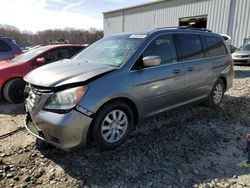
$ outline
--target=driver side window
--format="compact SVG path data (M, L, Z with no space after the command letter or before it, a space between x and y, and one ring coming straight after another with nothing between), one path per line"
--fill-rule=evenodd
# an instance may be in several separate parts
M134 69L144 68L143 67L143 63L142 59L147 56L159 56L161 59L161 65L164 64L168 64L177 62L176 48L175 45L173 38L174 37L170 34L165 34L167 35L162 35L157 37L151 41L151 42L143 52L140 57L137 61L134 67Z
M55 49L57 50L53 50L49 52L43 56L45 58L46 62L46 63L50 63L56 61L66 58L69 58L69 54L67 49Z

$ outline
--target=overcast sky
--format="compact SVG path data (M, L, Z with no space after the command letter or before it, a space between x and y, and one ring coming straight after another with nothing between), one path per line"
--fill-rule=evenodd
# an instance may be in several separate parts
M90 0L0 0L0 24L6 24L15 26L21 30L26 30L34 32L41 30L50 29L71 27L74 28L87 29L91 27L94 27L98 29L103 29L102 12L116 9L139 4L150 2L154 0Z

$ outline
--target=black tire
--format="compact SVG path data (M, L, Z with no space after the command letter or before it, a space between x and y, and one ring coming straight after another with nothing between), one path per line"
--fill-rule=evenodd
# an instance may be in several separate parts
M122 144L128 136L129 135L134 124L134 115L132 110L129 105L122 101L116 101L107 104L102 107L97 114L94 120L93 129L93 137L99 148L107 150L112 149ZM118 116L123 113L123 119L127 120L125 124L127 125L125 131L121 131L118 127L117 130L116 130L110 130L112 125L116 123L110 123L109 125L105 125L105 127L109 127L109 130L106 131L112 132L111 135L115 131L115 138L121 137L120 139L112 143L106 140L105 141L104 135L103 135L106 130L102 130L102 128L107 121L104 119L110 116L114 116L110 114L114 111ZM116 120L113 119L112 122L117 120L118 123L119 120L119 116ZM117 125L121 127L122 124L117 123L120 125ZM120 133L124 134L122 135L122 137Z
M213 87L211 92L210 93L209 97L205 103L205 105L209 107L213 107L214 108L219 106L223 100L225 91L225 85L222 79L218 79L215 83ZM221 88L221 92L221 96L219 100L218 97L216 101L215 96L216 95L215 92L218 91L216 90L220 91L220 89L219 90L217 89L220 88Z
M24 101L24 93L25 83L22 79L18 78L14 78L16 79L9 80L5 85L3 89L3 98L7 101L11 103L20 103Z
M35 145L37 149L42 150L46 150L55 149L55 147L50 144L46 143L46 142L41 140L37 138L36 139Z

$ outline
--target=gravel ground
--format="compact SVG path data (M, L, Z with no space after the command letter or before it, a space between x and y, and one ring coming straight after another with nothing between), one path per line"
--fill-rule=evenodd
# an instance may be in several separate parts
M178 109L146 121L136 127L129 139L120 147L112 151L101 151L97 148L93 148L67 153L52 147L36 148L35 139L25 131L21 131L0 140L0 187L158 187L177 188L188 187L198 187L202 188L217 187L225 188L232 187L250 187L250 165L246 164L247 156L244 152L246 146L245 135L250 132L250 66L236 66L234 85L226 94L223 104L218 109L212 109L199 105ZM22 105L10 105L0 101L0 136L22 127L23 118Z

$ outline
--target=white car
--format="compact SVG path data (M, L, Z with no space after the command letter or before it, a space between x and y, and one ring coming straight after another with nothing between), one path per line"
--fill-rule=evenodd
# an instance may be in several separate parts
M250 64L250 42L249 42L247 43L246 43L242 46L236 51L232 54L232 57L235 64Z

